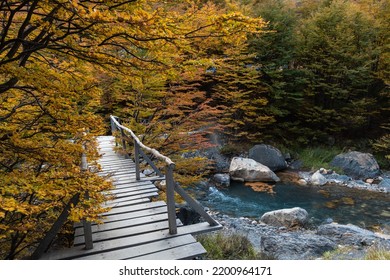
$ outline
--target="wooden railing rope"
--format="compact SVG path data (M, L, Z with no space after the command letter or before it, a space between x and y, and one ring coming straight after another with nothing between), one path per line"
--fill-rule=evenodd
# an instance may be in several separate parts
M166 192L168 216L169 232L171 234L177 234L176 214L175 197L175 191L187 202L189 206L207 221L211 226L215 226L219 225L204 209L200 204L189 195L174 181L174 177L173 175L175 167L175 163L168 157L163 155L156 150L146 146L139 139L132 130L121 124L118 117L110 116L111 128L114 136L116 131L120 131L119 135L121 139L123 149L126 150L126 139L127 137L126 132L129 134L134 143L134 157L136 169L136 179L140 181L140 156L149 164L160 178L164 179L163 175L161 172L147 155L144 151L151 153L158 159L165 163L165 170Z

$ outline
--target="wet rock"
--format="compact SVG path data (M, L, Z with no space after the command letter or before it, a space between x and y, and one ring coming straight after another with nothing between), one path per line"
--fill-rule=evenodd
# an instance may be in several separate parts
M228 172L229 168L230 162L229 158L221 154L219 149L217 147L213 147L208 149L204 152L204 156L209 159L213 161L214 168L216 172L221 173Z
M218 173L213 176L213 181L217 184L215 185L229 187L230 185L230 176L231 175L227 174Z
M269 256L279 260L291 260L314 259L322 256L327 251L335 250L338 246L331 240L325 237L320 236L310 233L292 232L290 233L284 233L273 235L263 236L261 237L260 246L262 252Z
M275 171L282 170L287 168L287 164L285 159L282 153L276 148L272 146L263 144L259 144L261 145L256 145L249 150L249 158L250 158L268 167L273 171Z
M363 153L355 151L337 155L331 162L330 164L335 167L341 168L345 174L355 179L362 179L364 180L368 178L374 178L380 174L380 169L378 164L372 154L367 153Z
M366 179L365 182L369 184L373 184L374 183L374 179L370 178L368 179Z
M309 183L304 179L299 179L297 182L298 184L302 186L305 186Z
M312 175L310 180L311 184L321 186L326 184L327 182L327 180L324 175L321 174L320 171L317 171Z
M260 221L268 225L276 227L287 227L289 228L298 226L299 227L304 226L308 221L308 214L306 210L299 207L296 207L288 209L282 209L265 213L261 218Z
M331 218L326 218L323 222L322 224L329 224L333 223L333 219Z
M152 169L150 168L148 168L142 171L142 172L145 176L149 176L153 174L154 173L156 172Z
M296 170L300 170L303 166L303 162L299 160L295 160L291 162L288 167L291 169Z
M179 210L177 214L177 218L179 218L181 222L185 225L195 224L200 222L201 216L195 211L187 205L183 205L179 207Z
M345 225L334 223L330 224L320 225L317 230L317 235L325 236L330 239L339 244L348 245L363 246L367 246L372 245L376 241L381 239L372 232L354 225Z
M346 175L340 175L336 173L331 173L333 174L327 175L324 177L327 179L328 183L338 184L342 185L347 183L348 182L352 180L352 178Z
M384 178L378 185L378 187L384 191L385 192L390 193L390 178Z
M266 166L259 163L252 159L238 157L234 157L231 162L229 170L229 173L232 180L243 181L241 182L249 181L272 182L276 182L280 181L276 174Z

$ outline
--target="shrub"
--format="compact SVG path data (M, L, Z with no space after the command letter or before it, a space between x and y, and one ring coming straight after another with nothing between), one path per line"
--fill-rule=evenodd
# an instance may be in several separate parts
M237 234L226 234L219 232L220 233L199 235L197 238L207 251L206 258L212 260L251 260L260 259L261 255L257 253L250 242L247 237Z

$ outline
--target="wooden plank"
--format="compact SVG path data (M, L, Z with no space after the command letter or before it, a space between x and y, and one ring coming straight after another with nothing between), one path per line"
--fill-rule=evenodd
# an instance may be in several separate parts
M151 193L147 193L136 195L130 196L126 196L116 199L109 201L105 203L105 206L110 207L122 207L122 206L134 204L133 201L138 201L143 199L147 199L147 201L150 201L150 198L158 196L158 194L157 192L153 192Z
M90 250L84 250L82 246L76 246L72 248L65 250L49 253L42 256L42 259L69 259L73 258L77 256L85 256L93 254L99 252L105 252L117 249L125 248L130 246L139 245L156 241L170 238L178 236L196 233L202 233L207 232L213 230L221 229L223 227L221 226L210 227L208 223L201 223L197 224L189 225L186 226L178 227L178 233L174 235L169 234L169 230L167 229L147 233L134 236L130 236L116 239L108 240L101 242L94 242L94 248Z
M167 212L166 206L165 205L154 208L140 210L131 212L127 212L120 214L102 217L102 222L105 224L118 221L137 218L140 217L144 217L152 215L156 215ZM75 229L82 227L82 223L75 223L74 226ZM96 225L96 223L92 223L92 225Z
M141 256L156 252L162 251L184 245L189 244L196 242L196 240L190 235L185 235L183 236L179 236L153 242L145 244L117 250L103 253L99 253L79 258L76 259L80 260L123 260Z
M135 236L146 233L153 232L169 228L168 227L168 222L164 220L165 221L161 221L153 223L140 225L136 226L121 228L117 228L107 231L97 232L93 234L93 239L94 243L98 242L111 240L124 237ZM84 244L85 240L83 235L74 238L74 245L76 246Z
M148 184L149 185L131 187L118 189L115 189L105 192L106 193L109 195L114 195L117 197L118 197L122 194L133 195L140 194L144 192L156 191L158 190L154 185Z
M172 248L162 251L149 254L136 257L129 259L136 260L173 260L188 259L192 259L198 256L206 253L206 251L200 243L196 242L197 243L193 243L174 248Z
M113 194L114 198L106 201L105 203L107 204L111 204L117 202L126 198L134 200L134 199L138 199L146 197L152 197L159 193L154 189L147 189L147 190L136 192L132 192L126 193L126 192L119 194L114 195Z
M115 160L111 159L105 159L103 158L98 160L97 162L100 164L108 164L112 163L113 164L128 163L132 163L134 164L134 163L131 159L127 159L123 157L124 158L120 157L117 157Z
M156 214L152 216L141 217L137 217L137 218L118 221L96 225L92 225L91 229L93 233L106 231L110 230L123 228L153 223L161 221L166 221L168 217L166 213L161 213L163 214ZM84 234L84 231L82 227L75 229L75 233L74 236L76 237L80 236Z
M154 208L150 209L137 211L133 212L130 212L109 216L104 217L103 222L106 224L118 221L131 219L139 217L144 217L152 215L157 215L161 213L167 213L167 211L166 207L157 207L159 208Z
M139 180L137 181L135 177L128 175L130 176L116 177L114 176L110 178L115 181L113 182L115 183L118 181L123 183L126 182L146 182L150 181L151 182L156 181L160 181L165 180L165 177L152 176L150 177L143 177Z
M114 204L103 205L106 206L108 208L113 208L107 213L111 213L115 208L122 208L124 207L142 203L149 202L150 200L150 198L146 197L144 198L139 198L132 200L123 202L119 202Z
M121 167L130 166L134 167L134 163L127 161L120 161L116 159L115 161L102 162L98 162L99 165L103 168Z
M115 189L131 189L133 190L147 188L152 187L156 187L155 185L150 182L144 181L142 182L126 182L119 184L115 184Z
M154 207L152 206L157 204L155 202L152 202L148 203L143 203L135 205L131 205L129 206L112 209L111 208L110 212L103 213L102 216L107 216L114 215L122 213L127 213L135 211L143 210L145 209L152 208ZM165 204L163 201L162 203L165 205ZM157 207L159 206L154 206ZM156 204L153 204L154 203ZM160 205L161 207L161 204Z
M124 168L122 166L120 167L106 167L101 171L97 173L100 175L106 175L110 174L114 175L118 175L124 173L133 172L134 169L130 167L132 166L128 166Z

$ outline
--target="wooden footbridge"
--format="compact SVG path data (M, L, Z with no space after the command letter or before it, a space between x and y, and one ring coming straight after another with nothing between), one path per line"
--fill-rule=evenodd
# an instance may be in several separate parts
M95 260L108 259L112 260L125 259L191 259L206 252L202 245L191 235L221 229L221 226L206 213L201 205L189 196L173 179L174 164L169 158L162 155L157 151L142 144L130 129L120 124L118 118L111 116L111 122L113 133L119 135L121 147L125 150L130 140L134 148L134 160L129 158L126 153L119 154L113 150L118 141L112 136L102 136L97 139L102 157L99 161L101 168L100 175L105 176L109 175L115 188L109 193L115 198L105 203L111 209L103 215L103 224L92 224L85 222L75 225L74 247L45 253L40 256L41 259L64 259ZM192 208L202 216L205 222L188 225L183 225L177 217L174 196L176 191ZM165 180L167 202L151 199L158 196L158 190L152 182ZM154 176L146 177L140 170L140 161L150 164L154 171ZM165 164L165 172L161 172L147 154L152 154L155 159L162 160Z

